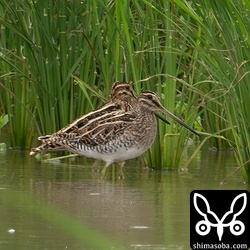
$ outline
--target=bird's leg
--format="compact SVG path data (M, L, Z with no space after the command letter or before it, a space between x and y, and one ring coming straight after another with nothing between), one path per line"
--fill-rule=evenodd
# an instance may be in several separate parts
M98 172L99 171L97 166L98 166L100 162L98 161L100 160L95 160L94 164L92 168L93 172Z
M119 162L118 163L120 167L119 178L120 180L121 178L121 180L125 178L124 174L123 173L123 167L125 162L123 161Z
M106 170L110 164L108 163L106 163L102 171L102 173L101 177L104 179L106 179Z

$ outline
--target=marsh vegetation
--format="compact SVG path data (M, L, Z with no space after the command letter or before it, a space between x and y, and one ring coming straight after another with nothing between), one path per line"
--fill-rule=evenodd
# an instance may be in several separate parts
M10 146L14 148L29 148L35 144L34 135L47 134L54 132L81 115L103 104L108 99L110 86L116 80L133 81L137 93L146 89L153 90L160 95L163 105L201 133L201 144L208 140L211 146L219 149L228 148L234 150L237 162L246 180L250 179L250 111L249 107L250 89L249 35L250 25L250 4L248 0L225 1L183 1L178 0L168 1L120 1L96 0L74 1L68 0L58 1L46 0L42 1L18 0L12 1L2 0L0 4L0 25L1 29L0 46L0 120L6 119L2 124L7 126ZM187 146L187 141L195 143L197 139L186 130L172 121L169 127L159 121L158 128L158 135L153 147L146 153L147 165L159 168L178 168L183 161Z

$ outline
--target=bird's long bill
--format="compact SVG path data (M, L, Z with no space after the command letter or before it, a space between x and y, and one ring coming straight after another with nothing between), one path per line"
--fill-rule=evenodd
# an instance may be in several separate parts
M155 113L155 116L167 124L171 124L171 123L167 121L164 117L161 116L157 113Z
M170 112L162 106L161 107L161 111L172 118L174 120L189 130L195 134L195 135L200 136L197 132L183 121L179 118Z

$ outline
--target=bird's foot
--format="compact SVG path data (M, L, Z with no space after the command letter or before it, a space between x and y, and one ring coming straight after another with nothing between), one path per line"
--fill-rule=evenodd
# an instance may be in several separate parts
M125 179L125 175L123 174L121 174L123 175L119 174L119 180L124 180Z
M105 166L102 171L101 174L101 179L107 180L106 179L106 171L107 167Z

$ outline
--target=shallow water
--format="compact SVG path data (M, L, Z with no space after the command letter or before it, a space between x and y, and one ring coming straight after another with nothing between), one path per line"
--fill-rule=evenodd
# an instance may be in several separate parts
M142 169L140 160L134 160L126 162L125 171L126 178L122 181L118 179L118 167L110 167L107 171L107 180L100 179L100 171L93 171L94 161L78 157L51 162L42 162L30 156L28 151L19 151L9 150L0 153L0 249L189 249L189 196L191 191L197 189L245 189L250 190L249 185L244 183L240 171L231 176L226 183L221 184L222 180L237 167L231 151L215 152L203 149L190 165L188 171L159 171ZM102 165L97 165L97 169L102 169Z

